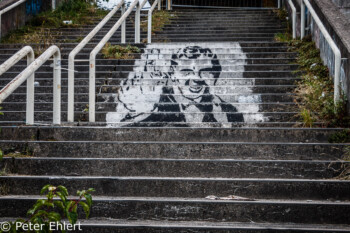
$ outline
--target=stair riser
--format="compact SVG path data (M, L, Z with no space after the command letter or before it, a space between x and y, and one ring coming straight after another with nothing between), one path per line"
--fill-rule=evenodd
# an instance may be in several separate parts
M343 224L348 222L350 209L349 205L339 206L341 205L295 204L269 204L257 203L222 202L218 201L214 203L205 201L192 203L186 202L177 202L161 201L157 202L143 201L121 200L123 201L95 201L91 213L91 217L102 217L139 220L155 220L162 221L166 220L177 221L199 221L207 220L211 221L234 222L273 222L277 223L282 222L336 224ZM35 203L34 200L13 200L1 200L1 212L12 216L25 217L26 211ZM19 206L24 208L13 208Z
M298 105L294 104L263 104L258 106L260 112L294 112L299 111ZM1 105L3 111L26 111L26 103L4 103ZM96 108L98 111L111 112L115 112L117 107L117 103L96 103ZM53 107L53 103L45 103L35 102L35 111L52 111ZM79 103L74 106L76 112L82 111L87 108L88 102L84 103ZM249 109L256 108L256 104L245 104L229 103L235 106L239 105L242 109L244 108ZM172 106L177 106L179 105L167 104L157 104L157 106L171 107ZM67 108L67 103L62 103L61 109L66 110ZM204 104L201 106L211 106L211 104ZM131 102L130 105L134 105Z
M225 66L221 66L222 72L233 72L245 70L246 71L260 71L258 70L265 71L291 71L295 70L300 66L291 64L289 65L271 65L266 64L264 65L245 65L231 66L227 65ZM96 66L96 72L108 72L106 71L114 72L112 71L121 72L126 72L124 71L131 72L137 68L134 66L113 66L104 65L106 66L99 65L101 66ZM89 65L76 65L74 69L78 72L89 72ZM13 66L8 72L20 72L24 70L27 66ZM53 68L49 66L43 66L38 69L38 72L48 72L46 73L52 72ZM169 66L163 66L159 67L159 71L164 72L169 72ZM183 66L179 67L185 69L190 66ZM67 69L67 66L63 66L62 68ZM201 66L205 67L205 63Z
M281 79L276 78L268 79L259 79L261 78L253 79L249 79L245 78L243 79L221 79L220 82L221 84L229 86L236 85L242 85L246 83L255 83L255 86L268 85L293 85L301 79L295 79L291 78ZM103 79L99 78L100 79L96 79L96 86L109 85L119 85L121 82L121 80L116 80L111 78L107 79ZM36 78L35 81L39 83L40 86L53 86L53 79L48 79ZM89 80L87 79L75 79L75 86L89 86ZM155 85L162 80L158 79L146 80L144 79L142 84L149 85ZM4 86L8 84L13 79L7 78L9 79L2 78L0 81L0 86ZM63 86L67 86L68 82L66 77L62 77L61 84ZM23 87L27 86L25 82L22 86Z
M224 129L220 128L214 129L168 128L111 128L77 127L18 127L2 127L0 134L0 140L41 140L68 141L77 139L85 141L93 141L97 140L104 141L141 141L145 140L144 134L151 138L155 138L160 141L191 142L189 141L218 142L284 142L288 143L293 142L322 142L327 143L331 135L341 132L341 129L311 129L293 128L295 129L284 128L280 129L276 128L264 129L244 128Z
M248 123L253 124L257 122L261 122L260 118L267 122L288 122L292 120L297 121L301 121L302 119L297 112L286 112L252 113L241 113L222 112L218 113L215 113L215 116L223 118L229 116L235 119L240 119L243 115L244 123ZM154 113L153 117L157 119L152 122L166 123L175 124L178 122L185 123L184 120L178 118L180 114L178 111L162 113ZM14 119L25 122L26 117L26 113L21 111L3 111L4 116L0 116L0 121L10 121ZM199 124L200 128L201 127L205 127L205 123L210 123L210 121L204 123L203 120L206 114L205 112L197 112L195 113L187 113L181 114L186 119L199 119L197 120L191 121L195 124ZM95 115L96 121L98 122L116 123L117 125L122 126L132 125L135 122L121 122L123 123L113 121L107 122L106 117L107 112L99 112L97 111ZM40 112L36 111L34 114L35 121L53 121L53 113L50 111L44 112ZM75 121L88 121L88 112L86 111L82 110L78 112L75 112ZM119 119L123 119L129 112L117 112L113 111L112 114ZM61 119L67 119L67 115L65 111L61 111ZM226 123L227 127L231 127L232 123ZM243 123L239 120L236 121L239 123ZM204 126L200 126L201 122ZM188 123L189 126L193 123ZM139 112L143 114L143 112Z
M83 176L142 176L165 177L203 177L232 178L263 178L320 179L330 179L340 174L335 172L341 168L341 163L311 162L277 162L269 161L243 162L213 161L159 160L98 160L94 159L88 160L71 159L67 160L55 159L13 159L7 158L0 165L0 170L5 169L9 174L42 176L43 175L58 176L62 174L68 175Z
M243 86L229 87L221 86L217 86L211 87L211 93L217 95L225 95L236 94L238 93L243 95L252 93L252 89L254 93L285 93L292 92L295 88L295 86L264 86L260 87L256 86L250 87L245 85ZM123 86L96 86L96 93L113 93L117 94ZM34 88L36 93L43 93L52 94L54 88L50 87L39 87ZM75 87L75 92L80 93L89 93L89 86L81 86L79 87ZM143 90L150 90L158 87L161 85L151 86L142 85ZM13 93L26 93L26 87L20 87ZM62 93L68 93L68 87L62 87ZM172 88L177 88L182 86L172 86Z
M82 157L93 158L153 158L167 158L186 159L190 158L211 159L277 159L281 160L310 159L332 159L330 160L341 158L343 154L343 150L345 146L331 144L327 145L309 144L243 144L235 143L231 144L221 143L150 143L114 142L116 143L98 142L19 142L1 141L0 145L5 154L14 150L19 151L27 151L26 147L33 151L36 157L73 157L78 158Z
M263 102L293 102L293 96L295 95L289 94L261 94L262 103ZM26 94L11 94L6 100L6 102L26 102ZM53 102L53 98L52 95L42 94L43 93L39 93L35 94L35 102ZM115 102L115 100L114 95L108 94L99 94L96 98L97 103L98 102ZM88 95L84 94L80 94L78 92L75 96L75 102L88 102ZM239 97L245 95L238 95L234 96L227 97L227 95L225 99L228 102L238 102ZM62 93L61 100L63 102L67 102L67 95L66 93ZM2 117L1 115L0 118Z

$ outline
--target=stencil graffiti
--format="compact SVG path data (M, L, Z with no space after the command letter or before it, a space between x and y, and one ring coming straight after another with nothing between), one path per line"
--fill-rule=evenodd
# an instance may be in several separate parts
M30 0L26 2L26 14L29 15L36 15L40 12L42 5L42 0Z
M120 0L98 0L97 3L97 4L100 8L108 10L112 10L116 5L120 3ZM148 0L142 9L143 10L147 10L152 7L151 6ZM130 5L131 5L134 0L125 0L125 3L127 9ZM142 0L139 0L140 3L142 3Z
M252 94L252 88L254 83L250 80L239 85L227 85L243 77L244 67L246 58L238 43L227 43L227 49L221 44L206 44L190 44L181 48L179 44L148 45L140 60L135 62L134 72L130 73L128 78L122 81L119 92L115 100L117 104L116 112L108 112L106 121L110 124L117 123L131 124L151 122L174 123L185 123L189 126L198 126L198 123L210 123L214 122L225 123L233 123L249 121L262 121L264 117L260 114L244 114L244 112L257 113L259 108L255 102L260 102L260 96ZM245 109L234 105L241 102L252 103L252 105L246 105Z

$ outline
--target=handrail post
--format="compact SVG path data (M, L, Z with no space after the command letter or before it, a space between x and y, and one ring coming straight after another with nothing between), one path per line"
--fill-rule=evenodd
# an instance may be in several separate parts
M126 43L126 21L123 21L121 29L121 43ZM124 15L126 9L124 0L123 1L122 9L121 11L121 15Z
M171 0L167 0L167 10L171 10L172 8L172 4Z
M61 58L60 51L58 50L53 54L54 58L54 62L53 81L53 96L54 100L53 105L53 124L60 124L61 120Z
M278 0L278 7L280 10L281 6L281 0Z
M305 35L305 4L303 0L301 2L301 39L303 39Z
M148 31L147 42L150 43L151 43L152 33L152 15L153 11L158 3L158 7L159 6L159 2L161 2L161 0L155 0L155 1L151 7L148 12Z
M152 33L152 13L151 8L148 12L148 34L147 43L151 43Z
M52 0L52 10L53 12L56 8L56 0Z
M95 122L95 99L96 97L95 92L96 94L95 86L95 82L96 68L95 63L96 65L95 59L96 61L96 54L94 54L93 51L90 55L90 59L89 78L89 122Z
M160 12L161 8L161 4L162 0L158 0L158 9Z
M34 85L35 75L33 72L27 80L27 94L26 113L26 124L29 125L33 125L34 123L34 104L35 100L34 93ZM27 68L35 59L34 52L30 52L27 56Z
M292 16L293 32L293 39L297 38L296 37L296 17L297 13L296 8L292 1L293 0L288 0L288 2L292 10Z
M135 18L135 43L140 43L140 16L141 6L139 2L138 3L136 7Z

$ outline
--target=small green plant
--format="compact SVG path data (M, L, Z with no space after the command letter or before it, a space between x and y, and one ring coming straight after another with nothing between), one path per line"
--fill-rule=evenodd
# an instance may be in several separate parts
M314 121L309 110L305 109L304 109L302 110L301 110L300 114L302 118L304 123L304 127L312 128L314 123Z
M142 51L137 47L129 45L125 46L116 45L112 45L109 43L107 43L102 50L102 55L103 53L104 58L111 59L134 59L133 53L139 53Z
M290 33L286 32L282 33L279 33L275 34L275 40L279 42L288 42L292 40L292 37Z
M330 136L328 141L331 143L350 143L350 129L343 129L342 131L335 133Z
M161 10L162 11L157 11L152 14L152 31L153 35L154 33L162 31L164 27L165 26L171 23L171 19L176 17L174 13L170 13L169 11L165 11ZM143 21L140 25L143 31L147 31L148 29L148 21Z
M11 233L28 232L49 233L54 232L52 226L54 225L56 229L61 229L64 224L63 222L63 218L67 218L69 222L73 225L78 221L78 206L81 206L84 211L87 219L89 217L92 204L92 197L91 193L95 191L95 190L91 188L87 190L77 191L78 198L75 200L68 200L68 193L67 189L63 186L59 186L45 185L41 191L41 195L46 194L46 199L39 199L29 211L28 209L27 215L29 216L29 220L19 219L11 223ZM23 227L19 229L15 225L26 225L30 224L40 226L40 230L36 231L29 231L24 229ZM63 228L61 232L66 232Z

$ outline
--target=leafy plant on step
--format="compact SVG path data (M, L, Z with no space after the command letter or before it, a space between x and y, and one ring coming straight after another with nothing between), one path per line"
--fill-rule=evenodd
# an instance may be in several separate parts
M103 53L104 58L111 59L134 59L133 53L139 53L142 51L137 47L129 45L125 46L117 45L112 45L109 43L107 43L102 50L102 55Z
M28 210L27 215L29 216L29 220L19 219L11 223L11 233L28 232L32 232L34 231L27 231L24 229L16 229L16 222L19 226L20 223L27 224L34 224L41 225L40 230L35 232L44 233L55 232L51 229L54 224L56 229L60 229L60 226L63 226L63 222L64 218L67 218L69 222L73 225L77 223L79 215L78 210L79 205L84 210L87 219L89 217L92 204L92 197L91 193L95 191L95 190L91 188L87 190L77 191L78 198L74 200L68 200L68 190L63 186L57 186L47 185L42 188L40 195L46 195L46 199L40 199L36 201L32 208ZM62 232L66 232L63 229Z
M168 11L160 10L162 11L157 11L153 12L152 17L152 34L162 31L165 26L170 24L171 23L171 19L176 17L176 15L175 14ZM146 32L148 29L148 20L144 20L146 21L142 21L140 25L142 30L142 31Z

